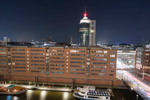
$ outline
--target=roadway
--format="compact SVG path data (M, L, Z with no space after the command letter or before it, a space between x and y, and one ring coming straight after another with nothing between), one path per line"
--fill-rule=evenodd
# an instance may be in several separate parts
M123 70L117 70L117 76L118 78L123 80L131 89L132 90L134 90L136 92L142 97L146 100L150 100L150 82L145 81L141 78L140 78L134 74L132 70L125 70L121 69ZM137 100L138 100L138 94L137 96Z

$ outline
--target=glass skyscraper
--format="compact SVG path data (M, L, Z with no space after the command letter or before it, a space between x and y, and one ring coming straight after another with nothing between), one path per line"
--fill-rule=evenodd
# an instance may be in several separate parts
M81 46L94 46L95 45L95 41L96 29L96 22L97 21L88 19L87 15L85 12L84 15L83 19L80 20L79 29L80 40L79 41Z

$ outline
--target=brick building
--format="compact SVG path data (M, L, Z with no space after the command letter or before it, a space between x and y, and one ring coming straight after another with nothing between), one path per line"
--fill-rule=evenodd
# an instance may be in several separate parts
M144 74L143 78L146 80L150 81L150 46L148 45L147 44L144 48L142 47L137 48L137 55L136 59L137 57L136 64L136 69L138 69L143 76Z
M115 50L99 48L100 47L81 47L77 48L67 47L68 48L60 47L42 47L40 48L36 47L18 46L12 46L8 47L0 47L0 77L1 81L4 80L20 81L39 82L63 83L73 84L71 83L80 84L87 84L108 85L116 85L120 84L116 79L116 65L117 51Z

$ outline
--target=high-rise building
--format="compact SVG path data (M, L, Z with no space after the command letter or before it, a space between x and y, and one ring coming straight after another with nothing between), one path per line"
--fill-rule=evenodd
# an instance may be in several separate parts
M88 19L86 11L85 11L83 19L80 20L79 29L80 38L79 42L80 40L80 45L83 46L94 46L95 45L95 41L96 29L96 20L92 20Z

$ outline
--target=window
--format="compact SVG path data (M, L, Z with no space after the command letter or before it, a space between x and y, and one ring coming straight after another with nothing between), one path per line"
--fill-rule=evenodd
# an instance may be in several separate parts
M64 72L63 72L51 71L51 73L56 74L64 74Z
M12 51L25 51L25 49L12 49Z
M92 66L92 68L106 68L106 66Z
M78 53L86 52L83 50L70 50L71 53L77 53L80 52Z
M70 71L85 71L85 69L70 69Z
M64 63L64 61L49 61L52 63Z
M109 74L109 76L114 76L114 74Z
M84 60L83 62L77 61L72 61L69 63L76 63L81 64L85 64Z
M65 65L57 64L50 64L50 66L54 66L63 67Z
M44 52L44 50L40 49L31 49L31 51L42 52Z
M44 53L31 53L31 55L44 55Z
M110 65L116 65L114 63L110 62Z
M92 58L92 60L103 61L107 61L107 58Z
M64 70L64 68L49 68L52 70Z
M115 57L115 55L110 55L110 57Z
M1 48L0 51L6 51L6 49L5 48Z
M31 60L31 62L44 62L44 60Z
M102 76L106 76L106 74L102 73L91 73L91 75L97 75Z
M110 66L110 68L114 68L114 66Z
M70 74L83 74L85 73L79 72L70 72Z
M6 52L0 52L0 54L6 54Z
M71 54L71 56L85 56L85 54Z
M100 62L93 62L93 64L102 64L106 65L108 63Z
M84 65L70 65L70 67L84 67Z
M25 55L25 53L13 53L11 54L21 55Z

